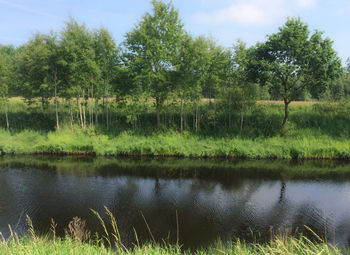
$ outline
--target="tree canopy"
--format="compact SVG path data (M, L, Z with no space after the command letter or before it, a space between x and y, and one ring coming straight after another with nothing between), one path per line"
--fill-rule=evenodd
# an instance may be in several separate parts
M135 80L142 82L144 89L149 91L151 96L156 99L157 119L157 126L160 127L160 110L161 104L167 97L172 88L172 84L169 80L170 73L175 71L175 66L180 48L183 35L183 25L180 20L178 12L171 3L167 4L161 1L152 0L153 14L146 13L140 23L136 25L134 29L126 35L125 41L125 45L127 49L128 64L135 74Z
M317 31L311 34L307 24L303 23L299 18L289 18L285 24L279 28L279 32L269 35L265 43L259 43L254 47L250 49L250 65L249 70L253 79L263 85L270 84L270 89L283 99L285 106L285 115L282 126L286 125L288 118L288 104L295 99L306 90L315 93L323 92L329 83L340 75L341 71L341 62L332 46L332 41L328 38L323 38L321 32Z
M333 47L333 42L318 31L310 31L308 26L298 18L289 18L277 32L267 36L267 40L248 48L243 41L238 41L229 48L221 46L212 37L193 36L185 29L178 12L171 1L166 3L160 0L152 0L152 12L144 14L141 19L125 36L123 41L118 45L108 30L103 27L92 30L70 17L62 29L48 34L36 33L24 44L16 48L8 46L0 46L0 90L1 102L6 113L6 104L8 96L22 96L29 103L40 100L44 109L50 100L54 100L55 104L56 130L60 125L60 107L69 109L69 118L71 126L77 125L83 128L103 123L103 127L109 129L112 118L111 111L121 105L125 106L126 120L135 126L141 112L148 113L147 102L157 110L152 120L159 129L166 118L170 118L180 126L181 132L189 126L187 115L191 114L192 129L200 131L203 114L211 127L215 129L218 120L227 119L227 129L231 129L234 115L238 121L242 132L245 116L255 99L276 99L284 101L284 117L282 127L286 125L288 118L288 106L293 101L308 97L317 100L327 97L338 101L350 95L350 87L349 62L347 68L342 68L340 59ZM173 104L171 110L166 109L169 102ZM180 115L174 118L175 112Z

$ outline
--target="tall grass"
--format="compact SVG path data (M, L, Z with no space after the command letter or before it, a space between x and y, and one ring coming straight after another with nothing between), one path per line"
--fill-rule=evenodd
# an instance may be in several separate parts
M164 156L193 157L227 157L250 158L301 159L350 159L350 141L347 139L337 139L329 136L305 131L301 132L294 132L294 134L289 136L263 137L254 139L250 139L241 137L204 137L189 133L182 134L174 132L161 133L157 133L150 135L142 135L131 132L123 132L115 136L111 136L100 134L94 130L90 129L81 130L77 129L73 131L69 129L65 129L57 132L42 132L29 130L25 130L20 132L10 133L4 130L0 130L0 152L8 154L30 154L34 153L71 154L78 153L85 154L108 155L141 155Z
M314 242L305 237L301 236L299 238L284 236L275 237L269 243L247 243L241 240L225 242L218 241L209 247L192 251L188 250L184 250L178 245L173 245L166 243L160 244L156 242L140 245L137 238L137 234L135 231L135 236L136 242L133 247L128 248L124 246L120 237L116 220L107 208L106 209L112 228L112 232L108 232L106 224L97 211L92 212L99 218L105 233L100 238L96 233L96 238L88 240L84 238L87 232L84 222L77 218L73 219L69 224L67 234L64 238L57 238L55 234L55 224L52 220L51 235L41 236L36 235L34 228L29 218L27 217L29 227L28 234L20 238L15 233L11 231L11 235L7 240L0 233L0 254L65 254L116 254L123 255L160 254L179 255L196 254L200 255L213 254L232 254L249 255L261 254L265 255L300 254L310 255L329 254L339 255L345 253L349 253L349 250L341 250L334 246L328 244L318 237L318 242Z
M32 255L51 254L64 255L68 254L75 255L103 254L138 255L187 255L191 254L206 255L210 254L245 255L321 255L333 255L349 254L349 251L342 251L337 248L324 243L318 244L312 242L306 238L289 238L285 240L277 239L267 244L262 245L258 244L246 244L242 242L219 243L209 248L195 251L183 251L172 246L163 246L150 244L124 251L116 251L112 249L90 243L82 243L76 240L68 238L52 240L45 238L39 238L35 241L29 238L24 238L19 241L4 242L0 243L0 255L12 255L21 254Z

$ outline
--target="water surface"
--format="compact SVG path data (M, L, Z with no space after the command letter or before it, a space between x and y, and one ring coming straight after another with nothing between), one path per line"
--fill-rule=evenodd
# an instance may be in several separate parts
M20 233L26 230L25 214L29 216L38 232L45 233L49 230L51 217L56 221L58 234L63 235L65 228L75 215L86 221L88 227L92 232L101 231L100 224L89 208L97 210L107 220L102 207L107 206L116 217L123 242L129 246L136 242L133 227L142 243L150 239L150 234L142 217L141 212L150 226L152 233L158 241L163 239L174 244L177 238L176 212L179 220L179 241L186 248L206 247L219 239L226 240L241 238L248 240L268 241L275 234L295 234L302 233L311 236L305 226L312 228L316 233L334 243L348 247L350 239L350 164L343 162L232 161L156 159L128 159L69 157L64 158L50 157L2 157L0 161L0 230L5 236L9 236L8 223Z

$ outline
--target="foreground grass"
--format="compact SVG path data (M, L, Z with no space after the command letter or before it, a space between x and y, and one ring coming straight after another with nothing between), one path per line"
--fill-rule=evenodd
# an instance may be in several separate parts
M258 138L224 137L204 137L198 136L188 133L183 134L177 133L161 133L150 135L140 135L125 131L118 135L112 136L100 134L94 130L88 129L77 129L73 131L69 129L65 129L58 132L43 132L26 130L14 133L10 133L4 130L0 130L0 153L9 154L24 154L43 153L62 154L66 153L71 154L78 153L85 154L108 155L141 155L164 156L195 157L226 157L253 158L304 159L308 158L319 159L350 159L350 140L346 138L335 138L312 131L305 130L297 131L285 136L265 137Z
M254 254L303 254L307 255L320 254L348 254L348 251L341 251L335 247L325 243L315 243L310 241L306 238L293 238L277 239L266 244L246 244L239 241L235 242L231 242L224 244L219 242L207 249L203 249L194 251L182 251L175 246L168 245L164 246L150 244L142 246L136 246L132 249L127 249L115 248L117 249L106 248L105 246L91 243L83 243L76 239L69 238L52 240L47 238L23 238L20 240L4 241L0 242L0 254L29 254L91 254L128 254L132 255L151 254L170 254L168 255L195 254L201 255L208 254L239 254L243 255Z
M69 224L64 238L56 237L56 224L52 219L50 228L51 234L44 236L37 235L34 229L31 219L27 216L28 229L27 234L20 238L10 227L11 236L5 239L0 231L0 255L5 254L88 254L109 254L128 255L155 254L183 255L196 254L200 255L211 254L239 254L243 255L268 254L303 254L307 255L334 254L350 254L350 250L341 250L334 246L329 244L309 229L316 236L316 241L312 241L302 235L298 238L286 235L276 236L268 243L246 243L239 240L235 241L223 242L219 241L205 249L189 250L183 250L178 244L172 245L163 240L164 244L157 243L150 232L154 242L140 245L138 237L135 230L135 235L136 243L130 248L123 245L116 220L113 214L105 207L106 213L108 216L112 227L112 231L107 231L107 224L98 212L91 210L99 219L104 232L101 236L96 233L95 238L91 238L91 232L86 229L85 222L76 216Z

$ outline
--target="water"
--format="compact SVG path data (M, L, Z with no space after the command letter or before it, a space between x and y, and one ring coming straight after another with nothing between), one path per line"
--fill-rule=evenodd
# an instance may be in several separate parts
M163 240L175 244L177 237L177 227L176 214L178 214L179 234L179 242L186 248L206 247L219 239L230 240L238 237L248 240L268 241L275 234L294 234L303 233L308 236L313 236L304 226L309 227L322 237L341 246L348 246L350 242L350 164L342 162L301 162L235 161L126 159L72 157L66 158L42 157L0 157L0 230L5 236L9 235L8 223L19 233L26 230L25 214L31 217L36 230L40 233L45 233L49 230L51 217L58 224L57 231L61 236L73 217L77 216L86 221L88 227L93 233L97 231L101 233L101 228L97 219L89 209L95 209L107 220L102 207L107 206L116 217L123 242L130 247L135 242L134 227L142 243L150 239L150 234L142 217L142 213L150 227L152 233L158 241ZM303 169L310 170L303 173ZM314 174L304 174L310 172Z

